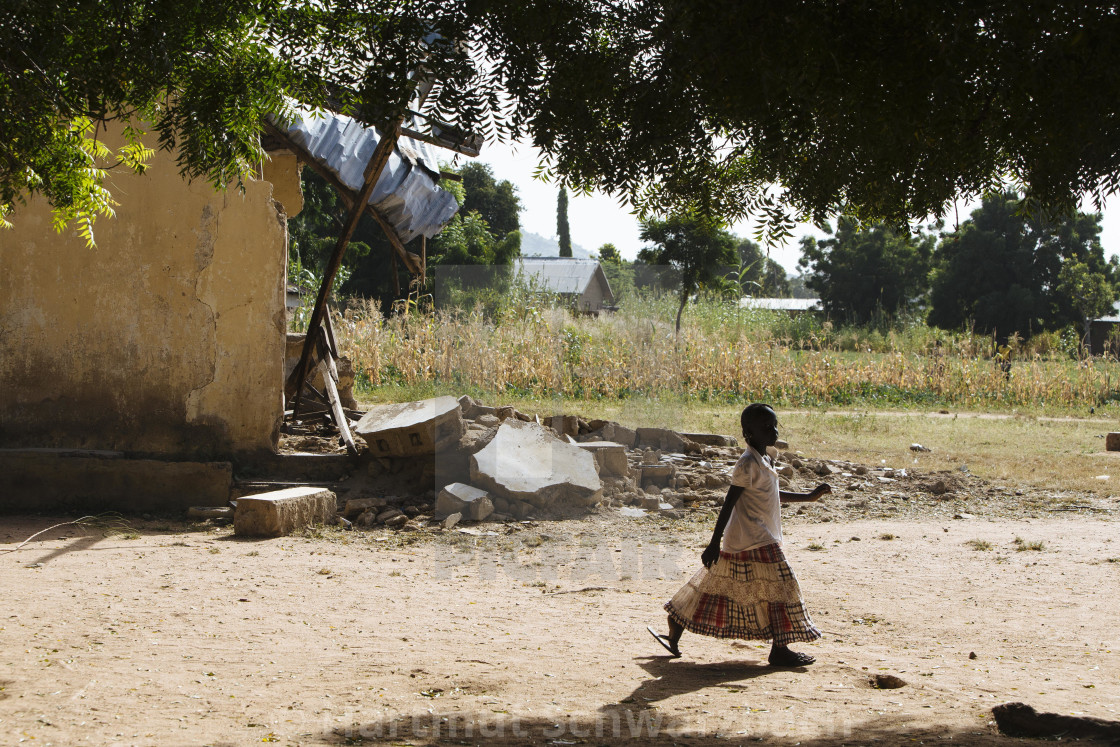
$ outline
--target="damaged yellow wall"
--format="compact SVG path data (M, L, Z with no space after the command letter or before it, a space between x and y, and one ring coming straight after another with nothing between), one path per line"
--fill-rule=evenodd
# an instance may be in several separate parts
M243 191L216 192L205 180L183 181L171 155L159 151L146 175L112 172L110 188L119 205L114 219L100 218L95 225L97 246L91 249L70 229L59 235L52 229L50 207L40 198L17 208L11 218L15 229L0 232L0 447L51 447L112 449L142 454L208 457L275 449L282 412L282 381L285 341L286 203L293 214L303 207L295 158L277 153L262 171L271 181L247 179Z

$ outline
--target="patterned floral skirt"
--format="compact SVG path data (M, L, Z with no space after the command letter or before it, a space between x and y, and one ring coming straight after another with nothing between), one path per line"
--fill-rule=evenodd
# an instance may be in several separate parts
M780 544L769 545L732 554L721 552L718 561L709 568L702 568L664 606L673 620L690 632L714 637L750 640L772 640L780 646L796 642L810 642L821 638L821 633L812 622L804 605L797 580L785 557Z

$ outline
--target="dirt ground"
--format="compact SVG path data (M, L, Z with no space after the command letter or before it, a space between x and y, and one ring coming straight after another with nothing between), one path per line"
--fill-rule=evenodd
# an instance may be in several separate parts
M992 725L992 706L1020 700L1044 711L1120 720L1120 647L1115 622L1120 612L1120 542L1114 513L1054 513L1040 518L935 514L867 519L838 511L822 522L786 509L786 549L824 639L806 647L819 663L796 671L766 667L767 645L685 636L682 659L672 661L644 629L665 627L661 604L694 572L710 531L710 517L629 519L607 508L583 520L475 525L446 533L314 531L303 536L257 541L235 538L229 528L134 519L110 532L92 527L63 526L0 558L0 658L0 743L45 745L446 744L894 744L910 743L1011 744ZM5 517L0 525L0 553L62 518ZM893 674L907 683L899 689L874 689L867 682L876 674Z

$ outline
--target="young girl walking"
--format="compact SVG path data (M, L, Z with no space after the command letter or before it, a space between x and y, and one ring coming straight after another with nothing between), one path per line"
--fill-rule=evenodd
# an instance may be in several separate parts
M778 441L777 415L769 405L754 403L743 409L740 426L749 445L734 467L731 484L708 547L702 553L703 568L663 606L668 612L669 635L662 635L647 629L674 657L680 657L679 641L684 630L714 637L773 641L768 660L772 666L785 667L810 665L816 658L789 649L789 643L814 641L822 637L804 606L798 582L782 551L780 502L813 502L831 491L829 484L822 484L809 493L797 493L779 490L778 477L765 450Z

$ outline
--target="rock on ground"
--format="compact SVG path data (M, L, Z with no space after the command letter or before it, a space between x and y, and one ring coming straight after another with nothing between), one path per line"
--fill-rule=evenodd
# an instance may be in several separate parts
M336 498L334 493L326 489L310 487L297 487L238 498L234 516L234 530L237 535L245 536L276 537L286 535L296 530L312 524L333 522L336 509Z
M499 429L491 442L471 458L471 482L507 500L527 503L539 508L591 505L599 499L602 487L592 454L577 446L565 443L556 437L551 430L535 423L507 420Z
M493 505L486 491L461 483L456 482L445 486L438 494L434 509L435 517L440 518L456 513L471 514L472 520L474 512L489 514L493 509ZM491 510L484 512L482 508L472 509L472 505L484 500Z

